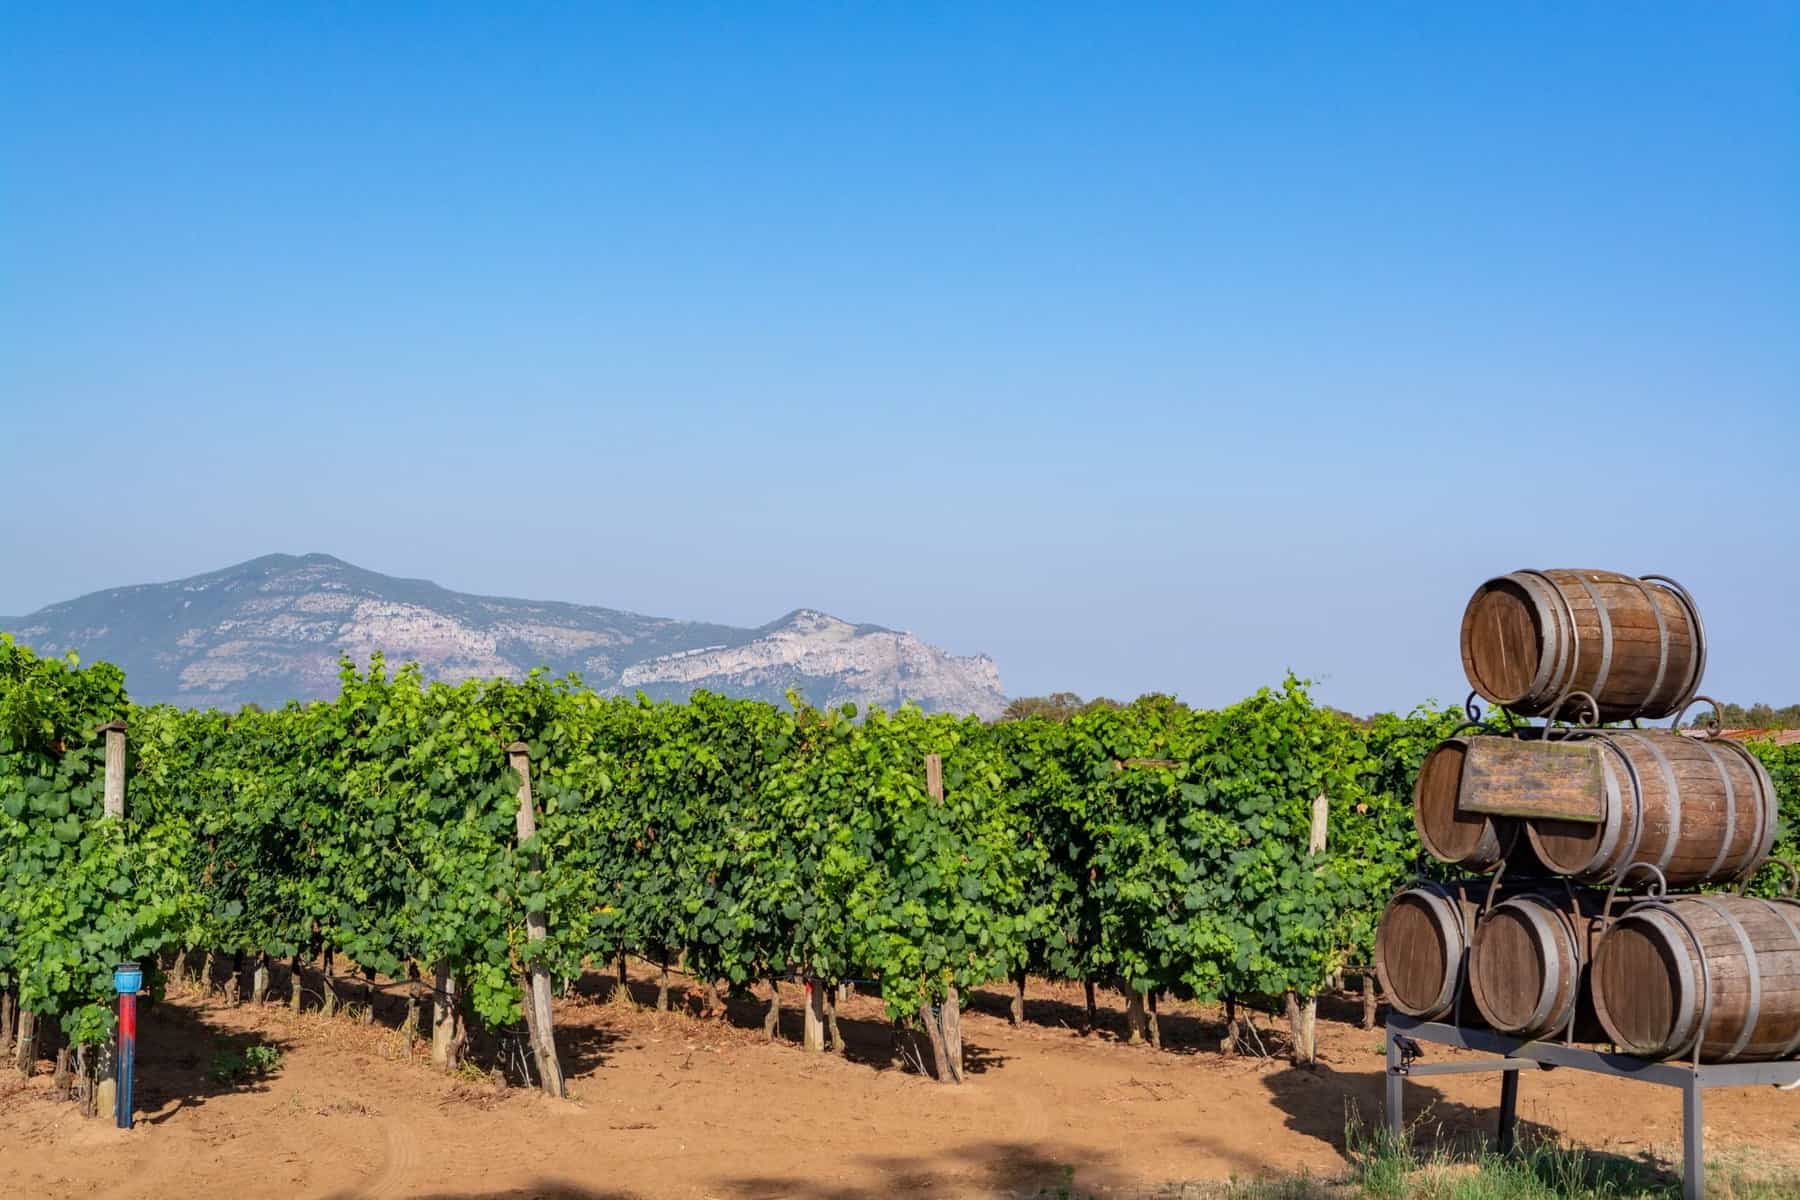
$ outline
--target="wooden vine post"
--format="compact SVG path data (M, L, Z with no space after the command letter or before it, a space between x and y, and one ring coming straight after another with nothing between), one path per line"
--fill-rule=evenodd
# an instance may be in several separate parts
M560 1098L566 1094L562 1072L553 1039L552 985L548 969L540 963L529 968L529 985L523 1006L544 1093ZM523 741L507 746L509 764L518 775L519 783L516 829L518 843L522 845L536 835L536 822L531 790L529 748ZM536 911L526 911L528 942L537 943L547 939L547 919L541 907ZM534 852L530 859L530 871L536 876L541 870L540 856Z
M963 1053L958 990L953 980L948 986L943 1005L934 1013L928 1001L922 1005L921 1015L931 1042L940 1082L962 1083L963 1077ZM941 804L945 799L942 760L939 754L928 754L925 758L926 790L931 801Z
M104 738L105 763L103 793L103 813L109 819L124 820L126 800L126 724L116 719L100 727L98 731ZM114 1113L116 1108L117 1083L114 1065L116 1056L108 1053L99 1078L95 1082L93 1115L104 1118Z
M825 983L816 977L808 976L803 980L804 998L804 1021L803 1044L806 1051L814 1053L823 1053L826 1044L825 999Z
M1288 1006L1293 1042L1293 1061L1297 1064L1309 1064L1316 1061L1317 1053L1316 1021L1317 1017L1317 995L1300 999L1290 992L1288 998ZM1315 798L1312 804L1308 849L1308 855L1315 856L1325 853L1327 843L1329 808L1329 798L1322 790Z
M434 986L431 1010L431 1049L433 1064L447 1071L454 1071L457 1066L457 1048L456 982L447 964L441 963L435 969Z

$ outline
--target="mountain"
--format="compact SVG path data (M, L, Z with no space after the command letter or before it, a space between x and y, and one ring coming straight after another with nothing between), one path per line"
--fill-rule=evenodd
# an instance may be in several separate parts
M652 617L594 606L469 595L425 581L385 576L322 554L277 554L187 579L100 591L0 623L21 642L46 655L75 650L86 660L105 659L125 668L131 697L140 702L233 708L252 702L267 707L336 695L338 658L346 653L360 664L379 650L391 664L417 660L428 678L453 682L474 677L520 677L534 666L579 673L588 684L605 693L681 698L698 689L780 702L791 687L813 704L894 707L909 700L928 710L996 716L1006 703L996 666L989 657L956 657L905 632L848 622L805 608L756 629Z

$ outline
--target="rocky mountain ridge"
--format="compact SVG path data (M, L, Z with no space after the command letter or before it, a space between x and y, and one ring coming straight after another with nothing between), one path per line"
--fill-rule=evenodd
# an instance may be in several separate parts
M954 656L903 631L851 623L805 608L756 629L676 620L593 606L470 595L426 581L384 576L324 554L272 555L188 579L105 590L0 622L0 627L43 654L77 651L85 659L106 659L124 667L134 700L232 708L251 702L264 706L335 696L340 655L362 662L379 651L392 663L418 661L430 679L517 678L535 666L575 673L601 692L681 699L696 689L781 701L790 687L814 704L893 708L909 700L928 710L995 716L1006 703L997 668L988 656Z

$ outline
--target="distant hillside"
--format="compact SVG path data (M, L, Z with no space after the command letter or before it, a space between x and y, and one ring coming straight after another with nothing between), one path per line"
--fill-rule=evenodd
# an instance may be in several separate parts
M346 653L360 662L380 650L392 664L418 660L429 678L454 682L473 677L519 677L534 666L579 673L597 690L677 699L699 689L779 701L791 687L812 703L894 707L909 700L928 710L996 716L1006 704L997 669L989 657L955 657L904 632L848 622L805 608L756 629L665 619L599 607L468 595L425 581L388 577L322 554L272 555L189 579L108 589L0 622L0 627L43 654L77 650L85 660L104 659L124 667L134 700L232 708L251 702L266 706L336 695L338 658Z

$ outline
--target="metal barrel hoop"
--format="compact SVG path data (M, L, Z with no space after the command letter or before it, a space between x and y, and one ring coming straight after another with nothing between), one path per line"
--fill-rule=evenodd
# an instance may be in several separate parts
M1791 895L1774 900L1760 900L1763 904L1780 918L1795 940L1796 946L1800 948L1800 921L1795 914L1800 911L1800 903ZM1792 1038L1775 1057L1779 1059L1790 1058L1800 1047L1800 1029L1797 1029ZM1791 861L1783 859L1775 860L1793 872L1797 869ZM1796 875L1797 881L1800 881L1800 875Z
M1702 747L1717 771L1725 791L1725 833L1718 852L1707 870L1708 878L1717 876L1731 850L1737 830L1736 793L1735 786L1723 760L1719 758L1713 746L1709 744ZM1760 842L1760 828L1755 839Z
M1684 707L1695 697L1705 671L1707 655L1707 641L1703 619L1697 604L1689 592L1681 583L1669 576L1658 574L1646 574L1639 578L1667 586L1686 610L1694 631L1695 651L1691 672L1691 678L1673 706Z
M1626 784L1631 790L1630 802L1633 806L1632 839L1625 857L1626 864L1633 862L1640 844L1643 827L1641 784L1632 761L1623 751L1614 738L1597 734L1593 737L1605 751L1610 751L1624 767ZM1601 844L1592 861L1606 861L1613 855L1624 823L1624 807L1627 799L1622 794L1619 798L1619 819L1603 836ZM1606 796L1609 803L1617 790L1615 786L1617 778L1603 763Z
M1601 660L1590 688L1590 695L1595 698L1603 691L1611 670L1614 646L1614 640L1609 611L1584 573L1576 572L1577 579L1593 606L1599 623L1601 642ZM1594 708L1595 724L1599 723L1599 709L1597 701Z
M1637 586L1656 621L1658 633L1658 664L1656 676L1643 701L1637 707L1637 712L1632 718L1635 725L1638 714L1654 710L1656 700L1662 691L1667 673L1669 642L1669 631L1661 609L1648 582L1640 577L1633 577L1633 581Z
M1668 821L1663 852L1657 864L1660 868L1666 868L1673 856L1681 836L1682 806L1678 780L1670 763L1655 742L1641 734L1625 734L1646 748L1656 761L1663 779L1668 799ZM1642 811L1640 800L1640 819Z
M1569 896L1570 908L1567 912L1558 910L1554 913L1570 940L1576 985L1572 991L1567 1019L1555 1030L1549 1032L1553 1034L1560 1032L1566 1034L1567 1044L1573 1044L1574 1025L1580 1010L1581 987L1580 980L1582 965L1579 959L1580 931L1575 922L1575 916L1579 915L1579 903L1572 885L1565 876L1562 881Z
M1556 641L1556 655L1539 663L1539 668L1529 688L1529 694L1536 694L1553 686L1560 692L1568 684L1564 677L1564 658L1571 658L1569 669L1572 674L1574 667L1574 656L1570 656L1570 643L1559 637ZM1534 578L1561 604L1573 644L1578 648L1579 634L1575 626L1572 608L1560 588L1544 571L1529 568L1514 572L1515 576ZM1555 603L1543 604L1547 616L1555 617Z
M1625 765L1631 791L1631 802L1633 806L1633 827L1630 845L1626 858L1628 864L1637 860L1638 853L1642 846L1646 824L1643 794L1643 783L1635 763L1610 737L1605 742ZM1668 889L1665 878L1662 885L1664 892ZM1662 872L1657 868L1659 878Z
M1761 1016L1761 986L1760 965L1755 947L1748 933L1734 914L1714 897L1702 894L1692 897L1696 902L1704 905L1719 916L1733 934L1745 959L1748 1004L1737 1038L1720 1060L1727 1062L1734 1060L1749 1043L1753 1031Z
M1762 806L1762 827L1750 870L1758 870L1772 852L1777 832L1779 799L1774 783L1762 761L1746 747L1734 740L1720 738L1713 740L1713 745L1728 749L1741 757L1761 785L1759 802Z
M1691 1047L1693 1065L1697 1067L1713 1007L1712 971L1701 940L1690 920L1665 897L1657 897L1633 906L1625 915L1640 911L1654 911L1666 913L1689 938L1695 953L1701 979L1701 1003Z

